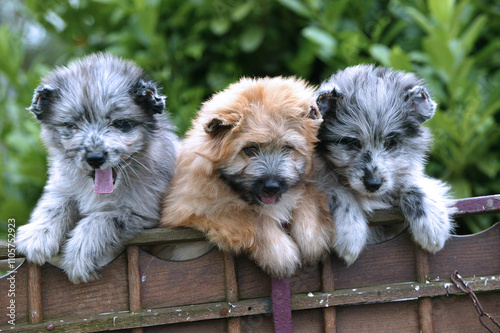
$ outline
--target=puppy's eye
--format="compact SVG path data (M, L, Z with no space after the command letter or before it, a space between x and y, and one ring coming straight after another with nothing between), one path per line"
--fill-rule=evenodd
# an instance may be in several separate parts
M74 130L76 128L76 124L67 122L66 122L62 124L66 129L70 130Z
M282 151L285 153L287 153L291 152L294 148L290 145L286 145L282 147Z
M396 136L392 136L385 139L384 145L385 149L392 149L396 147L398 143L398 140Z
M339 143L351 149L360 149L362 148L362 144L361 143L358 139L349 137L343 137L340 141L339 139Z
M134 122L129 120L123 119L121 120L117 120L112 123L113 127L123 132L128 132L134 128L137 124Z
M256 156L258 153L258 148L255 146L251 146L244 148L243 151L244 152L246 156L251 157Z

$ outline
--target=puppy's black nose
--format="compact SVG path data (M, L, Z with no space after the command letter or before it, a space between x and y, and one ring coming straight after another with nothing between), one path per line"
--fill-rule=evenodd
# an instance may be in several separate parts
M263 194L270 196L274 195L280 191L281 189L279 182L273 179L267 179L269 180L265 180L264 185L262 189Z
M100 167L106 161L107 155L106 153L87 153L86 158L87 163L92 167L95 169Z
M364 185L367 191L371 192L375 192L376 191L381 187L383 181L381 178L375 179L377 178L365 177L364 176L363 181Z

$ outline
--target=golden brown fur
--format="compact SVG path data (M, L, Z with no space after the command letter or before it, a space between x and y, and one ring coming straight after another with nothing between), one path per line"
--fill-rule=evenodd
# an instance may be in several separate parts
M161 223L165 227L191 227L203 232L224 251L247 254L268 273L278 278L292 275L301 262L311 263L321 258L328 250L331 244L333 224L325 207L326 201L311 181L312 157L317 131L321 122L313 97L314 91L301 80L279 77L275 78L249 79L244 78L205 102L181 146L177 162L177 171L164 204ZM239 182L239 176L248 178L249 185L262 175L252 169L258 158L246 155L244 151L250 144L282 158L280 176L289 180L289 186L273 204L265 204L244 190L240 191L231 186L233 177L235 182ZM289 234L282 228L282 223L290 223Z

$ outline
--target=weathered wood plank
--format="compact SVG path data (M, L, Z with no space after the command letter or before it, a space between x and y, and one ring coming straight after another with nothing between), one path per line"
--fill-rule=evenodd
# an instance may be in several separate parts
M44 318L48 319L88 315L96 313L124 311L129 310L128 286L126 254L122 253L103 269L101 278L87 283L74 284L69 281L64 271L50 264L44 264L42 267L42 298L43 302Z
M59 321L53 320L54 332L73 332L127 329L138 327L144 327L184 322L267 314L272 312L271 300L267 297L258 299L242 300L234 303L224 302L209 303L156 309L148 309L133 314L127 311L110 314L95 315ZM319 292L291 295L292 310L296 311L342 305L351 305L413 300L423 297L429 297L460 294L462 292L448 281L428 281L424 283L409 282L405 283L373 286L354 289L335 290L327 293ZM475 292L500 290L500 275L495 276L471 277L465 279ZM15 331L32 332L44 330L49 322L30 325L16 325ZM227 313L222 314L220 309L228 309ZM0 327L0 329L9 329L9 327Z
M455 294L462 292L447 280L446 282L440 281L426 281L425 283L409 282L394 284L381 285L359 288L336 290L330 293L318 292L303 294L295 294L292 298L292 310L334 306L373 303L390 302L417 299L423 297L430 297ZM500 275L495 276L479 276L465 279L470 285L474 291L494 291L500 289Z
M160 326L155 326L144 328L144 333L191 333L195 332L204 333L228 333L225 319L216 320L191 322L172 324ZM130 333L128 332L122 332L125 333Z
M9 257L9 251L8 253L9 247L9 243L4 241L0 241L0 260L7 260ZM25 257L16 251L14 254L14 257L12 257L12 253L11 255L11 258L24 258Z
M41 266L28 262L28 297L29 319L29 323L32 324L37 323L41 321L43 317L42 295L42 291L41 287L42 283L41 278L42 275L41 270Z
M225 286L226 298L228 302L235 302L239 300L239 294L237 276L236 267L236 263L234 258L231 254L227 253L223 253L224 267Z
M314 309L312 310L296 311L292 313L293 333L304 333L323 332L322 321L322 316L321 309ZM262 314L260 315L241 317L242 325L242 331L246 333L275 333L272 316L268 314Z
M432 298L433 308L433 319L435 331L441 333L470 332L478 332L483 333L487 331L480 323L476 309L468 295L452 295L448 297L443 296ZM497 320L500 318L500 291L488 293L478 293L476 296L484 310ZM489 320L483 316L484 323L488 325L493 332L500 332L500 330Z
M139 264L139 247L134 245L127 246L127 264L128 280L129 302L129 312L138 312L142 309L141 290L141 282Z
M454 236L449 239L442 250L433 255L429 256L430 277L433 279L440 277L447 277L457 269L462 276L483 275L493 275L500 272L500 222L488 229L474 235L460 236Z
M433 333L432 310L432 303L430 298L426 297L418 299L418 310L419 324L420 332L427 333ZM421 283L425 283L428 279L430 271L429 267L428 258L429 253L421 248L417 244L416 246L415 252L416 274L417 282Z
M354 288L366 286L412 281L416 280L415 273L414 243L406 232L388 241L367 246L354 263L348 266L341 260L334 255L332 255L335 285L336 289Z
M454 205L456 206L458 211L454 215L454 217L462 217L467 216L487 214L491 214L500 212L500 194L492 195L479 197L475 197L456 200Z
M27 264L23 264L15 270L4 276L0 280L0 289L1 293L0 300L0 325L10 326L9 321L17 325L28 322L28 266Z
M224 282L224 266L223 253L214 249L200 257L190 260L181 262L164 260L154 256L142 250L139 250L142 304L143 308L156 308L180 305L196 304L221 301L226 298Z
M321 270L322 290L323 292L334 291L335 287L334 273L332 261L328 258L322 261L322 272ZM324 333L336 333L337 329L336 311L335 307L330 307L328 308L323 308L323 313Z
M263 297L271 296L271 282L270 277L266 274L253 262L245 257L241 256L237 258L239 291L241 299ZM290 279L290 287L292 293L298 293L310 290L320 290L321 284L320 270L317 264L312 266L304 266L295 273Z
M138 234L131 240L126 245L166 244L188 241L198 241L206 239L202 233L198 231L193 229L183 228L155 228L153 229L147 229Z
M225 252L224 254L223 252L224 264L225 290L226 296L226 300L228 303L235 302L239 301L239 294L235 259L233 255ZM241 322L239 317L236 317L227 319L227 333L241 333Z
M403 301L405 302L368 304L356 306L341 306L337 307L338 324L338 331L342 333L378 333L411 332L415 333L419 332L417 309L416 301Z

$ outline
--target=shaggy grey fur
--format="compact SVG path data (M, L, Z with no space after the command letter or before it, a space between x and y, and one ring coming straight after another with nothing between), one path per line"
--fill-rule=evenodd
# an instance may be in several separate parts
M164 112L165 97L158 93L156 85L134 64L106 54L94 54L55 70L47 75L36 90L30 110L34 113L41 124L41 135L49 154L49 178L42 196L32 214L29 223L19 228L17 235L17 249L26 256L29 261L42 264L58 253L61 247L63 268L72 282L85 282L98 278L101 267L112 259L122 248L124 242L143 229L156 226L159 220L160 202L174 173L177 138L173 132L173 127ZM94 180L97 172L110 168L112 172L114 187L111 194L99 194L94 191Z
M318 134L320 141L317 146L315 161L319 187L328 194L330 210L336 224L336 236L333 248L349 265L356 260L366 243L376 236L375 230L367 226L367 216L375 210L396 206L400 208L408 223L414 240L425 249L433 253L441 249L450 235L453 226L449 216L453 210L449 196L449 187L441 181L424 176L425 159L431 142L430 130L420 125L434 115L436 105L425 87L424 81L411 74L384 68L376 68L367 64L348 68L335 74L321 85L318 91L318 105L324 119Z

